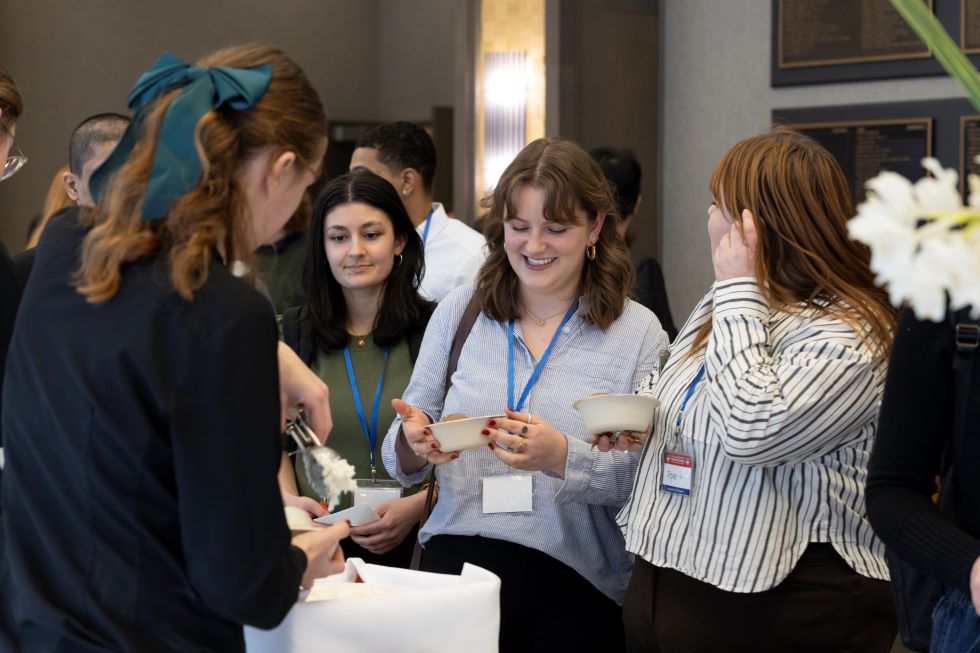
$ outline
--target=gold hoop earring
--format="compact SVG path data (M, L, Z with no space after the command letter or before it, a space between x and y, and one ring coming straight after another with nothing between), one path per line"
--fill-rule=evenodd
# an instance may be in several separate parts
M586 247L586 258L590 261L595 261L597 252L595 244L591 244Z
M393 267L397 267L401 265L404 261L404 257L401 253L394 255L398 258L394 261Z

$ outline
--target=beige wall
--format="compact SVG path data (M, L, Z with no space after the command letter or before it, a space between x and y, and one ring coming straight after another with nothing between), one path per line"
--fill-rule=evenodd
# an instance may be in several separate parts
M454 102L456 29L460 0L379 0L379 35L376 46L378 57L377 115L380 120L401 120L430 121L432 106L452 106Z
M38 212L53 173L67 159L67 143L71 130L84 117L102 111L125 111L125 97L136 78L164 49L188 60L227 44L260 40L283 48L302 65L321 94L330 119L428 119L431 105L453 104L455 0L282 0L273 4L265 0L87 0L78 3L61 0L1 0L0 5L0 63L7 67L22 87L27 109L18 126L18 142L30 160L22 171L0 186L0 236L13 252L21 249L28 220Z
M711 171L722 155L738 140L768 130L772 108L815 106L961 97L959 89L950 79L939 77L776 88L769 87L770 59L771 0L661 0L663 25L663 103L661 183L662 262L675 321L679 327L713 280L706 228L706 211L710 197L706 187Z

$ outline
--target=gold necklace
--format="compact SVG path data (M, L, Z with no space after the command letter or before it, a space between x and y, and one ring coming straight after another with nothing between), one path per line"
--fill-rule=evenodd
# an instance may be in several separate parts
M359 349L365 347L366 339L370 334L368 334L361 336L350 334L351 338L356 338L356 345Z
M545 317L541 318L536 315L525 305L525 309L531 318L534 325L539 328L545 326L546 321L563 314L567 311L567 307L556 313L552 315Z

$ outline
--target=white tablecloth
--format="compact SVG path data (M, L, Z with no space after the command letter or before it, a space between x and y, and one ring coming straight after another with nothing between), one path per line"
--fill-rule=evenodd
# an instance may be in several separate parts
M459 576L413 571L368 564L357 558L348 560L344 573L318 580L308 595L304 595L278 627L269 631L245 627L247 653L387 653L496 653L498 649L500 579L495 574L467 563ZM319 596L349 593L369 595L314 600ZM365 585L349 586L359 576Z

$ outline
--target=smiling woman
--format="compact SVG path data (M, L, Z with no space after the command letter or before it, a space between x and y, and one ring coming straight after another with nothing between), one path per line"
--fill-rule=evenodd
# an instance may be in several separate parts
M388 431L383 448L385 467L404 484L418 483L434 465L440 496L420 535L425 547L422 569L458 574L465 562L483 566L502 577L500 650L622 650L623 638L620 607L631 567L614 515L627 496L638 461L635 455L616 452L610 458L589 446L587 427L571 403L594 393L627 393L653 368L668 339L652 312L627 298L633 272L625 242L615 228L615 204L600 168L578 145L559 139L542 139L527 145L507 168L485 206L489 211L484 221L490 252L474 288L459 288L440 303L429 326L404 401L395 402L400 416ZM446 453L428 427L431 421L452 414L506 416L489 419L481 430L487 446ZM451 346L464 313L474 302L480 311L462 348L448 393L444 385ZM584 605L591 619L587 628L568 628L569 616L581 614Z
M283 315L283 334L286 341L330 388L334 430L329 444L356 467L359 484L358 496L375 505L380 520L352 529L352 539L343 543L345 554L390 566L409 566L424 494L404 496L379 464L378 432L396 417L389 400L400 395L407 385L432 305L417 294L423 270L422 243L396 191L386 180L366 170L358 170L332 180L319 196L314 210L303 282L306 305L289 309ZM318 516L325 513L301 463L294 464L283 453L278 480L286 502ZM340 508L350 507L352 497L343 497Z

